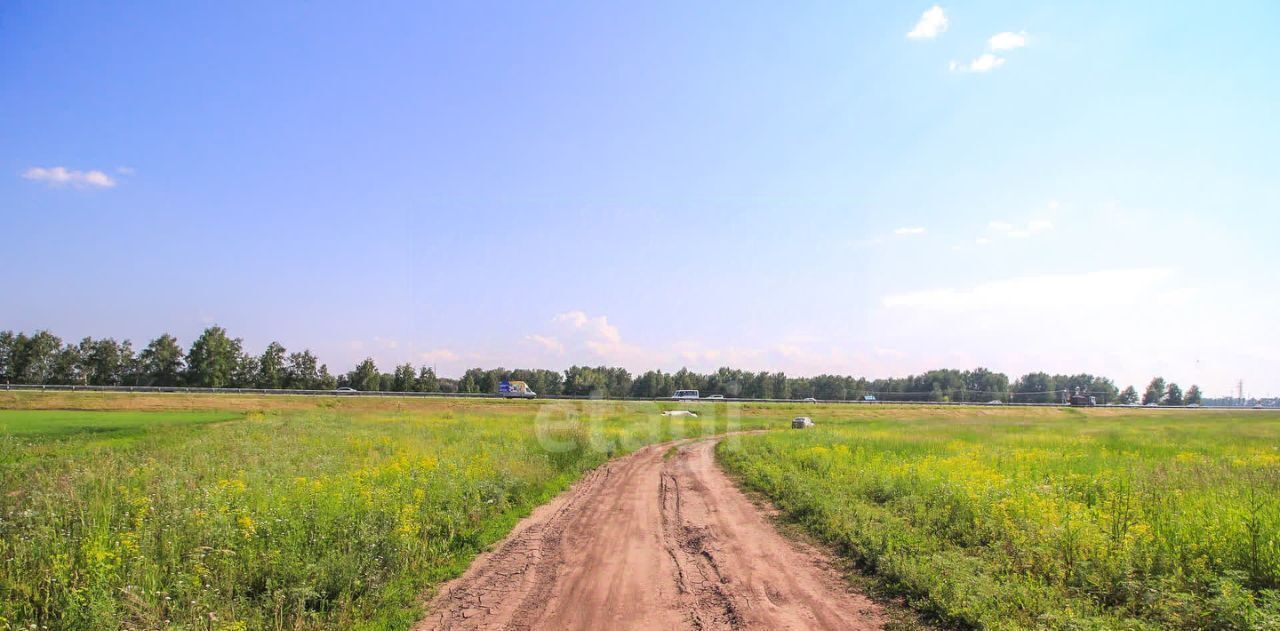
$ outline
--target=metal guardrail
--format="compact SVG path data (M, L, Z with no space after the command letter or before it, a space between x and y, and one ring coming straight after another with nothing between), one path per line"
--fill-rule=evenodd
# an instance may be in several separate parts
M0 384L0 389L7 391L49 391L171 394L247 394L281 396L391 397L428 398L519 399L495 393L454 393L432 392L366 391L307 390L250 388L220 388L177 386L111 386ZM595 396L591 395L538 395L536 399L565 400L649 401L679 401L685 403L805 403L804 399L730 398L716 399L707 398L687 399ZM1072 407L1067 403L989 402L958 402L882 400L870 401L860 400L822 400L812 402L827 404L1006 407ZM1202 406L1198 408L1183 406L1158 406L1154 407L1117 404L1100 404L1094 407L1137 409L1214 409L1241 410L1254 409L1247 406Z

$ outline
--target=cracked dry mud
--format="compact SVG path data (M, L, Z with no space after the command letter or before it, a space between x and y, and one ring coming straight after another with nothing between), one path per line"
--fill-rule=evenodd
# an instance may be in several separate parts
M674 457L662 457L669 444L654 445L596 468L555 500L535 510L490 552L480 556L462 577L442 586L415 630L471 629L880 629L883 613L871 600L851 590L820 551L781 536L753 504L714 463L715 438L681 443Z

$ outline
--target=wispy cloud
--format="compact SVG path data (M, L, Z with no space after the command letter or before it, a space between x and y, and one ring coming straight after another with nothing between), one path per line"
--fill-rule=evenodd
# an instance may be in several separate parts
M954 72L985 73L1000 67L1005 64L1006 58L994 53L1010 51L1027 46L1029 40L1026 32L1018 32L1005 31L996 34L987 39L987 51L967 63L951 61L949 67Z
M113 178L104 172L97 170L80 171L68 169L62 166L53 167L31 167L20 175L25 179L38 182L42 182L52 187L72 186L79 188L113 188L117 183Z
M899 239L923 235L927 232L926 228L918 226L903 226L905 227L894 228L891 232L878 234L869 237L853 240L847 242L850 247L859 248L882 245Z
M955 61L950 62L950 70L958 72L964 72L983 73L988 72L1003 65L1006 60L1002 57L989 53L985 53L967 63L963 63Z
M1038 211L1030 220L1020 223L1003 220L994 220L988 223L984 231L974 237L972 243L977 246L986 246L1004 240L1024 239L1045 233L1054 229L1055 225L1051 219L1055 214L1061 203L1052 200L1046 206L1047 210ZM964 243L953 245L952 250L963 251Z
M988 225L989 235L1014 239L1026 238L1052 229L1053 225L1051 221L1044 219L1033 219L1024 224L1017 225L1002 221L993 221Z
M1126 304L1132 300L1132 288L1148 285L1171 278L1173 271L1167 268L1141 268L1133 269L1107 270L1077 274L1054 274L990 281L966 288L949 288L892 294L882 298L882 306L889 308L912 308L930 310L994 311L1016 307L1049 307L1061 304L1064 288L1088 288L1091 300L1097 300L1100 293L1111 299L1107 304Z
M525 337L527 341L531 342L545 350L557 354L564 354L564 344L554 337L537 334L532 334Z
M993 51L1003 51L1012 50L1026 46L1028 41L1026 33L1024 32L1015 33L1006 31L997 34L988 39L988 48Z
M949 22L944 10L938 5L934 5L923 13L911 31L906 34L908 39L933 39L947 30Z
M458 353L448 349L436 349L418 353L417 357L419 361L432 363L441 362L452 362L459 359Z

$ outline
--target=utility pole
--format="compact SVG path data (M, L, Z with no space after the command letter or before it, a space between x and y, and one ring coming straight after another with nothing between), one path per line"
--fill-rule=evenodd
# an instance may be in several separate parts
M1240 406L1244 406L1243 387L1243 382L1241 378L1237 383L1237 399Z

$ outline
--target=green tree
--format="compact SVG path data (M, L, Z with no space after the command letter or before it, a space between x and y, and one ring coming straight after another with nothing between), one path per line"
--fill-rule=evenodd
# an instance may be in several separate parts
M1202 393L1198 385L1193 384L1187 391L1185 397L1185 405L1200 405L1202 402Z
M86 341L90 338L86 338L79 344L66 344L57 354L52 371L49 377L48 383L63 385L87 385L88 381L85 366L85 359L84 354L87 346Z
M423 366L420 370L414 384L414 391L419 392L440 392L440 387L439 380L431 367Z
M602 369L585 366L572 366L565 371L564 390L565 394L577 396L589 396L595 394L606 394L608 390L608 377Z
M476 381L480 392L489 393L497 393L501 381L510 379L510 371L500 367L499 368L483 371Z
M478 383L474 374L469 369L457 383L457 392L462 393L476 393L480 392Z
M1180 387L1175 383L1169 383L1166 390L1162 403L1163 405L1172 406L1180 406L1184 405L1183 393Z
M139 376L138 381L141 385L162 386L177 386L185 370L185 364L183 352L175 337L166 333L148 343L139 355L138 370Z
M62 340L46 330L41 330L30 336L18 334L14 340L13 361L14 383L31 384L48 384L54 375L55 364L62 348Z
M308 349L301 352L291 353L288 357L284 369L284 387L290 389L311 390L324 388L321 377L317 359Z
M259 388L277 389L284 388L288 377L286 370L286 350L280 343L272 341L257 360L257 373L255 379L255 385Z
M652 398L667 397L672 394L668 376L659 370L651 370L642 374L633 382L630 395L639 398Z
M772 394L772 398L781 399L789 399L793 397L790 388L790 381L785 373L781 372L773 373L768 376L769 389Z
M672 390L681 389L694 389L701 390L705 389L705 380L702 376L692 372L683 367L673 375L673 385ZM566 384L569 379L566 378Z
M91 385L121 385L130 375L133 369L134 358L131 343L127 340L118 344L112 337L94 341L90 338L86 338L81 342L79 352L83 361L85 381Z
M1004 400L1009 389L1009 380L1006 374L991 371L985 368L979 367L963 374L965 387L970 396L965 399L984 402L992 400Z
M327 368L327 365L321 364L318 374L318 380L317 384L319 389L332 390L338 386L338 379L330 374Z
M15 353L16 335L11 330L0 331L0 383L11 383L14 379L13 364L15 357Z
M1136 390L1131 384L1121 392L1119 394L1116 401L1118 404L1127 405L1137 403L1139 399Z
M365 391L378 391L381 386L381 376L372 358L366 358L348 375L348 380L352 387L358 390Z
M486 371L480 368L472 368L467 370L459 381L458 391L464 393L478 393L485 392L484 387L488 379Z
M199 387L228 387L234 384L241 371L242 355L242 341L238 338L229 338L224 328L215 325L208 328L193 342L186 358L186 370L184 378L187 384Z
M1026 374L1014 383L1014 402L1021 403L1052 403L1059 402L1056 392L1057 388L1054 377L1042 372Z
M408 392L413 391L416 380L415 370L411 364L406 363L396 367L393 374L391 390L397 392Z
M229 387L244 388L255 388L259 372L258 357L242 351L234 364Z
M1165 395L1165 380L1161 377L1155 377L1150 383L1144 393L1141 401L1144 406L1153 403L1159 404Z

